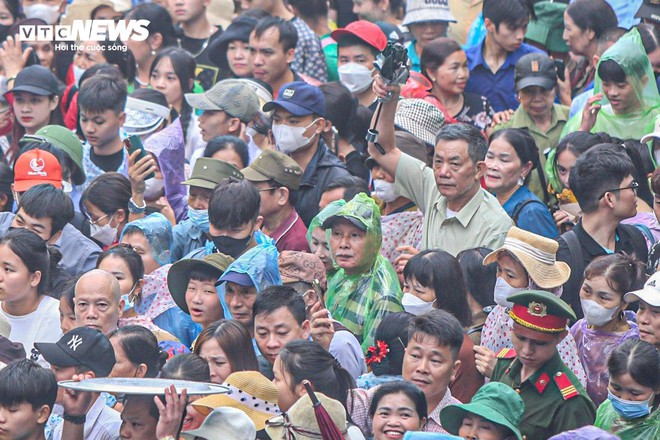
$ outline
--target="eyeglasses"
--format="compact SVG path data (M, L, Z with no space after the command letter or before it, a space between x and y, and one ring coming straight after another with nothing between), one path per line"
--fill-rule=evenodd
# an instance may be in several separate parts
M98 218L97 220L92 220L90 216L88 215L87 215L89 223L92 225L98 226L98 222L99 222L103 219L111 215L112 215L108 223L111 223L113 218L114 218L114 213L110 214L107 214Z
M630 186L619 188L606 190L606 191L602 192L604 193L597 199L600 200L609 192L619 192L625 190L632 189L635 195L636 195L639 187L639 183L635 181L633 181Z
M278 187L270 187L266 188L263 188L258 190L259 192L270 191L275 190L280 188Z

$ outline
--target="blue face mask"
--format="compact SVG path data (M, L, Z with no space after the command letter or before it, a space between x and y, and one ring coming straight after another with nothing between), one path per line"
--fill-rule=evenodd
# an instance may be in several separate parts
M650 403L654 396L653 393L646 401L631 401L622 399L616 396L608 389L608 397L615 411L622 417L626 419L634 419L646 416L650 413Z
M208 210L199 210L188 207L188 217L197 228L206 233L209 233L209 217Z

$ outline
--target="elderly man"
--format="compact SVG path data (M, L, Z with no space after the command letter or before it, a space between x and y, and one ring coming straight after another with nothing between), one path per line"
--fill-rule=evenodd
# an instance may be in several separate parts
M394 119L399 93L399 86L387 86L379 76L375 78L375 89L380 97L384 97L391 92L391 99L383 105L377 128L380 134L379 143L383 153L373 143L369 143L369 153L380 167L395 179L395 192L413 201L424 214L422 249L442 249L455 256L462 250L479 247L498 248L503 242L512 221L495 198L479 186L486 169L484 160L487 149L486 140L478 129L465 124L454 124L443 127L437 135L432 168L427 167L425 163L402 152L395 144ZM406 260L418 251L407 246L408 254L398 258ZM399 262L398 267L406 265Z
M76 320L79 327L89 327L100 331L106 335L118 328L118 322L124 310L124 301L121 296L119 283L114 275L103 270L95 269L83 275L75 285L75 310Z

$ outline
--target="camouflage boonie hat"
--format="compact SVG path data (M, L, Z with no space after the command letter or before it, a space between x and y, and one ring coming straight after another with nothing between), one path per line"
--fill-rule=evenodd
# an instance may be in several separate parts
M223 111L231 116L239 119L245 123L249 123L260 109L259 99L254 89L244 82L230 79L221 81L216 84L210 89L204 93L200 94L194 93L186 93L185 97L190 106L196 109L215 111Z

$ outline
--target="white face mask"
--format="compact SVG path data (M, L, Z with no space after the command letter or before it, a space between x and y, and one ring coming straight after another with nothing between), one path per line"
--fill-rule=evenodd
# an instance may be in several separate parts
M418 316L434 309L433 305L435 301L427 302L416 296L412 294L408 293L404 293L401 301L405 311L412 314Z
M316 119L306 127L297 127L281 124L272 124L272 132L277 146L284 154L289 154L298 150L304 147L310 143L314 136L308 138L304 136L305 131L319 120Z
M258 134L258 132L253 127L249 126L247 126L245 131L247 136L248 136L252 139L254 136Z
M385 203L389 203L395 200L399 197L394 190L395 184L379 179L374 179L373 182L374 186L374 190L373 194Z
M604 325L612 320L617 313L618 309L618 306L610 309L603 306L592 300L580 299L582 309L586 320L589 325L598 326Z
M96 224L90 224L90 237L100 242L106 246L110 245L116 240L117 234L117 227L110 227L114 217L114 214L106 225L100 226Z
M496 303L501 306L505 308L511 308L514 304L505 299L514 294L527 289L526 287L520 288L515 288L511 286L502 278L498 277L496 281L494 293L494 298Z
M164 182L162 178L152 178L145 181L146 188L144 194L144 198L147 200L154 200L164 195L163 188L164 190Z
M370 87L373 81L372 72L367 67L360 64L351 62L338 67L338 72L341 83L345 85L351 93L356 94L362 93Z
M27 19L31 19L35 18L44 20L47 24L52 25L56 23L59 17L60 13L59 11L60 7L59 5L51 6L44 4L36 4L30 5L23 6L23 11Z
M87 70L76 66L74 63L73 67L74 83L77 86L79 86L80 79L85 72Z

